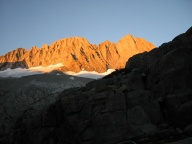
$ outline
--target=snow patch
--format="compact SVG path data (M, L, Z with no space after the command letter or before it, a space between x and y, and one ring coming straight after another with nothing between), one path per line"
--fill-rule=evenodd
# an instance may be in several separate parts
M61 63L59 63L55 65L50 65L46 67L40 66L36 67L32 67L28 69L19 68L13 69L11 69L9 68L3 71L0 71L0 77L13 77L17 78L25 76L33 75L37 74L41 74L53 71L53 70L58 69L58 68L63 66L63 64Z
M8 77L12 77L19 78L25 76L47 73L57 69L60 67L65 66L61 63L59 63L55 65L50 65L46 67L41 66L29 68L30 69L25 69L21 68L11 69L9 68L3 71L0 71L0 77L4 77L4 78ZM87 71L83 70L77 73L69 71L70 72L65 72L65 74L73 76L88 78L95 79L99 79L115 71L114 69L108 69L107 71L103 73L99 73L94 71ZM70 77L71 80L74 80L74 77ZM62 75L59 73L55 74L58 75Z
M74 80L74 77L70 77L71 80Z
M65 72L65 74L69 75L73 75L74 76L88 78L95 79L99 79L113 72L114 71L116 70L112 69L109 69L105 72L104 73L100 73L93 71L89 72L91 71L84 71L84 70L77 73L69 71L70 72Z
M63 66L65 66L61 63L59 63L55 65L50 65L46 67L40 66L36 67L32 67L28 69L31 71L35 71L33 72L39 71L43 73L48 72L50 72Z
M0 71L0 77L5 77L3 78L8 77L16 77L17 78L25 76L33 75L37 74L41 74L43 72L37 71L31 71L28 69L23 69L21 68L11 69L10 68L3 71Z

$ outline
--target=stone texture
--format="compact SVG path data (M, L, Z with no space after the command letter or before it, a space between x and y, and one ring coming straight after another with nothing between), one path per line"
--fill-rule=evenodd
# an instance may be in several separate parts
M20 139L24 139L25 142L29 142L29 140L36 136L40 143L45 143L50 140L45 138L50 134L53 139L54 143L65 143L74 141L77 143L117 143L132 137L147 134L152 134L157 131L157 127L151 120L150 115L154 115L149 112L145 112L144 108L148 109L146 108L150 105L139 106L138 104L134 104L132 108L129 108L128 104L128 100L125 100L125 93L118 93L116 94L112 91L105 91L105 94L102 92L95 94L91 95L87 95L87 91L84 89L79 89L69 94L63 93L61 98L58 102L51 106L45 111L41 112L43 114L35 115L40 118L30 117L26 118L22 117L18 124L16 124L18 128L15 141L19 143ZM29 125L37 128L29 127L30 131L25 132L25 127ZM37 126L31 123L43 123L45 127L37 125ZM38 136L34 135L33 131L37 131L39 132ZM52 134L51 130L52 131L57 131L56 133ZM37 122L37 121L44 119L42 122ZM61 119L63 120L59 122L55 121ZM36 142L30 141L30 143L37 143ZM68 125L68 128L62 126ZM106 95L104 96L101 99L101 95ZM44 117L44 114L49 116ZM153 109L160 109L158 107ZM43 133L44 130L47 133ZM63 139L62 137L67 138ZM70 139L73 137L73 140ZM64 134L69 133L66 135Z
M67 90L61 93L58 101L47 109L32 117L30 116L30 112L23 115L16 125L17 129L15 131L15 143L19 143L23 140L32 144L38 142L29 140L36 136L39 143L48 143L51 141L55 141L52 143L65 143L69 142L80 143L103 143L110 144L122 142L134 137L144 135L151 135L158 132L157 124L163 121L161 111L158 102L154 98L153 94L149 91L145 90L139 85L134 84L134 76L138 77L141 73L130 72L130 73L124 75L122 79L120 77L116 82L116 77L107 79L103 79L88 83L85 88ZM43 120L45 127L33 125L36 123L43 123L36 121ZM129 85L121 84L125 80L130 81ZM131 89L127 88L132 82L133 84ZM26 131L26 127L31 126L34 127L29 127L30 131ZM39 135L34 135L37 130ZM59 122L55 121L59 119L63 120ZM51 140L47 139L47 137L51 137ZM49 115L49 117L45 117L44 115ZM67 125L70 127L62 127ZM72 136L74 139L70 140ZM143 79L140 76L139 79Z
M67 89L73 87L80 87L84 86L87 82L91 81L90 79L80 78L75 77L72 81L69 76L64 75L57 75L52 73L50 74L45 74L29 76L19 78L1 79L0 82L0 143L11 143L11 141L10 137L12 136L15 123L20 116L24 113L30 113L30 116L33 116L36 112L45 108L53 103L55 103L58 97L58 94L65 89ZM46 117L42 119L46 119L48 117ZM47 125L48 121L45 125Z
M106 41L98 45L99 46L91 44L84 38L77 37L67 38L56 41L49 46L46 44L39 48L33 46L30 50L26 50L22 48L17 49L4 55L0 57L0 70L4 70L7 68L12 68L23 67L28 68L38 66L46 66L54 64L63 63L64 66L58 70L65 71L71 71L78 72L82 70L102 72L106 71L108 69L115 69L124 68L126 63L127 59L135 54L140 53L144 51L149 51L155 47L154 45L141 38L136 38L130 35L127 35L120 40L117 44L109 41Z
M51 143L56 144L60 143L64 144L73 143L90 144L94 143L107 144L134 143L175 143L185 138L189 144L192 142L191 138L186 138L192 136L190 132L192 120L191 118L192 106L192 67L191 63L192 53L192 27L187 32L176 37L172 41L157 48L147 53L146 52L132 57L127 63L125 69L121 69L102 79L88 83L85 87L69 89L60 93L56 102L40 111L34 113L29 110L24 113L16 122L14 132L12 139L15 144L23 143L36 144L44 144ZM133 46L135 43L131 43Z

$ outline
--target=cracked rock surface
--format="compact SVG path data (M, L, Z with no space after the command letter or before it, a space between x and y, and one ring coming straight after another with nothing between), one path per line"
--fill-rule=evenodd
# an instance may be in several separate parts
M39 110L41 110L50 105L56 102L59 93L64 90L69 88L76 87L80 87L84 86L87 82L91 81L91 79L87 79L74 77L72 81L69 76L64 75L44 74L39 74L41 75L36 75L23 77L19 78L6 78L0 79L0 143L8 143L10 140L11 142L10 137L12 137L13 132L13 128L18 117L19 117L24 113L28 112L29 111L34 113Z
M17 120L14 129L12 142L15 144L93 144L97 143L100 144L142 144L153 143L157 144L170 143L192 143L191 138L192 134L191 129L192 120L191 116L192 108L192 46L192 27L187 32L178 36L170 42L163 45L147 53L142 53L132 57L127 63L125 69L118 70L102 79L87 83L85 87L68 89L61 92L58 96L57 101L41 110L35 111L29 109L22 114Z

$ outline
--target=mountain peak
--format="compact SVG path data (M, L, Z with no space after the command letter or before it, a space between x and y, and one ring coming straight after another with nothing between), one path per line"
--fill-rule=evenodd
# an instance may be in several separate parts
M90 45L89 41L85 38L76 36L75 37L67 38L62 39L58 41L55 42L59 43L59 41L62 45L69 46L75 45L76 46Z
M32 46L31 49L32 50L36 50L39 49L35 46Z
M104 40L106 41L100 43L99 45L105 45L116 44L108 40Z
M6 65L6 68L12 68L12 65L4 63L8 62L17 62L18 60L24 62L27 68L38 66L49 66L47 65L62 63L64 66L60 69L63 71L70 71L79 72L83 68L84 70L91 71L103 72L109 69L115 69L124 68L126 63L129 58L135 54L153 49L154 45L146 41L142 41L138 38L133 37L132 35L128 34L121 39L117 44L107 40L101 43L97 47L97 45L90 44L86 38L75 36L74 37L61 39L52 43L51 45L44 44L40 49L35 46L33 46L29 51L23 50L23 52L15 51L10 52L10 53L0 57L0 69Z
M125 39L127 40L130 39L134 39L134 37L130 34L128 34L124 36L120 39L122 40L126 40Z

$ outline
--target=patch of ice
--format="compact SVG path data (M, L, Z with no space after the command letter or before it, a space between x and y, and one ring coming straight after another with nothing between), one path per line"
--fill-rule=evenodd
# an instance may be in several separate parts
M15 69L7 69L3 71L0 71L0 77L5 77L3 78L8 77L15 77L19 78L19 77L31 75L43 73L38 71L34 72L36 71L32 72L27 69L17 68Z
M9 68L3 71L0 71L0 77L14 77L18 78L20 77L32 75L46 73L46 72L50 72L58 68L63 66L63 64L61 63L59 63L55 65L51 65L46 67L39 66L37 67L32 67L28 69L19 68L13 69L11 69Z
M40 66L36 67L34 67L27 69L20 68L12 69L9 68L3 71L0 71L0 77L13 77L17 78L21 77L26 76L37 74L40 74L50 72L63 66L63 64L61 63L59 63L55 65L52 65L45 67ZM99 79L113 72L114 71L116 70L112 69L108 69L107 71L103 73L99 73L94 71L87 71L83 70L77 73L73 72L70 71L65 73L65 74L73 76L88 78L95 79ZM74 79L74 77L70 77L70 79ZM55 74L58 75L62 75L59 73Z
M50 72L63 66L65 66L61 63L59 63L55 65L50 65L46 67L40 66L36 67L32 67L28 69L31 71L39 71L45 73L46 72Z
M109 69L105 72L104 73L100 73L93 71L89 72L91 71L81 71L77 73L71 71L67 72L66 73L66 74L74 76L88 78L95 79L99 79L113 72L114 71L116 70L113 69Z
M74 80L74 77L70 77L71 80Z

